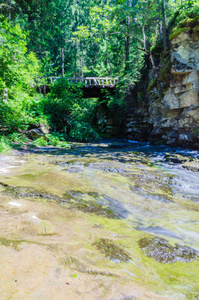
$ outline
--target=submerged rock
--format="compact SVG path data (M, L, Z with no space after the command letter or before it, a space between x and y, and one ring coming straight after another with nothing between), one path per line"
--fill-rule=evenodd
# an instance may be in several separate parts
M60 201L67 201L67 199L61 197L50 193L37 190L31 187L15 186L11 186L2 182L0 182L0 186L1 185L5 187L4 194L12 196L16 198L38 198L43 198L51 200Z
M81 211L85 213L93 213L100 216L109 218L110 219L125 219L128 215L129 213L127 209L117 200L107 196L94 192L83 193L80 191L76 191L70 190L72 191L67 191L63 196L69 201L68 204L70 209L76 209Z
M188 162L184 164L183 163L183 168L187 168L185 169L190 170L195 172L199 172L199 160L197 160L192 162Z
M111 240L103 238L99 238L101 239L96 240L93 244L98 250L104 254L105 254L106 258L108 258L118 263L119 262L128 262L131 258L128 252L127 252L119 246L115 245Z
M93 213L100 216L109 218L110 219L118 219L118 216L110 209L102 205L91 201L86 201L82 200L80 201L79 201L71 203L71 208L80 210L81 211L85 213Z
M177 164L181 164L186 162L189 161L193 160L193 158L192 157L180 154L178 154L166 153L165 156L166 161L169 162L175 163Z
M145 238L140 239L138 243L140 248L144 250L146 255L151 258L155 259L157 262L166 263L172 263L181 261L182 262L189 262L195 259L197 259L198 255L197 251L187 246L179 245L181 244L176 244L175 246L171 246L165 239L156 237L154 238L149 238L145 237Z

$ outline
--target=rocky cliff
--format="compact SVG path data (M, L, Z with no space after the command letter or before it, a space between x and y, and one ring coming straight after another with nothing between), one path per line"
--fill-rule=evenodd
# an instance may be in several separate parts
M131 139L135 138L145 140L150 140L175 146L184 146L199 149L199 22L195 20L195 23L192 22L192 26L189 25L179 29L170 36L170 52L165 64L159 64L159 70L160 76L159 89L156 80L149 77L151 79L148 85L148 88L145 93L145 101L147 101L147 105L141 106L134 95L130 105L130 109L126 119L126 136ZM164 82L165 75L161 77L161 73L166 73L167 83ZM163 87L161 94L160 91L161 87Z

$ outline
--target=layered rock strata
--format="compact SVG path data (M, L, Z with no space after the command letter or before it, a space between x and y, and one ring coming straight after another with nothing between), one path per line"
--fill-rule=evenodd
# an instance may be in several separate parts
M129 117L127 118L126 127L126 133L128 138L134 138L141 134L143 122L148 129L152 128L152 131L148 135L148 139L175 146L184 146L199 149L199 29L196 25L196 28L187 28L186 32L183 31L171 40L170 48L171 76L168 88L162 97L158 96L157 85L149 92L147 92L148 100L148 109L138 109L138 113L134 108L134 113ZM139 125L134 126L138 115L141 120Z

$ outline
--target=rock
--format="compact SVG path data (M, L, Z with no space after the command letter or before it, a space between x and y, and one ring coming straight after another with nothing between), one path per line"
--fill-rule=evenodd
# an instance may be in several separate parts
M199 172L199 160L194 160L196 161L188 162L187 162L183 164L183 168L185 168L192 171L197 172Z
M185 91L179 98L179 103L180 107L189 107L193 105L194 106L198 106L199 104L199 100L198 95L199 89L197 88L198 89L193 89L186 92L186 88Z
M176 154L166 153L165 156L166 161L168 162L177 163L175 164L180 164L184 163L188 161L190 161L194 158L191 157L178 154Z
M126 130L127 138L132 139L149 139L158 143L163 142L169 145L185 147L194 147L194 149L199 149L199 63L199 47L198 38L194 35L192 30L188 27L186 32L182 32L177 36L171 40L170 51L170 57L165 63L169 65L169 59L170 59L171 69L169 67L162 70L160 65L160 72L164 73L170 70L170 77L166 76L168 82L161 82L162 87L168 87L161 96L157 92L157 86L149 90L145 97L147 101L141 105L135 97L135 92L131 101L127 99L130 103L129 108L130 113L126 117ZM141 130L148 125L148 131ZM153 79L150 72L150 80Z
M32 139L36 139L42 137L46 139L46 138L43 132L38 128L39 129L32 129L27 132L28 137Z
M176 246L171 246L165 239L156 237L157 238L149 238L145 237L145 238L140 239L138 243L141 249L143 249L148 257L155 259L157 262L164 263L172 263L181 261L182 262L189 262L195 259L197 259L198 255L197 251L189 247L178 244L174 245Z

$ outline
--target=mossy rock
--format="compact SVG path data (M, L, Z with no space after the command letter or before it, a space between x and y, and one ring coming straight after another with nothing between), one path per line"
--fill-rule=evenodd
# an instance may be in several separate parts
M61 202L63 201L65 202L69 200L65 198L61 198L60 196L52 194L48 192L37 190L31 187L21 186L11 186L2 182L0 182L0 185L4 187L5 187L5 189L2 193L16 198L42 198L48 200L57 201Z
M129 261L131 257L130 256L125 250L118 246L114 244L111 240L103 238L100 238L93 243L93 247L94 246L104 254L105 254L106 258L108 258L114 261L119 262L127 262Z
M73 209L76 209L81 211L85 213L93 213L100 216L109 218L110 219L118 219L118 216L110 209L109 208L97 203L96 203L92 201L88 201L81 200L77 201L74 201L70 203L70 207Z
M157 78L153 78L150 82L149 86L148 87L148 91L149 91L154 88L157 84Z
M170 81L171 77L171 67L170 56L168 55L165 59L160 62L160 72L159 76L160 82L164 84L166 87L169 86Z
M190 31L190 27L186 27L182 28L175 28L172 32L169 37L170 40L172 40L178 37L181 33L185 32L189 32Z
M166 153L165 156L165 158L167 162L171 162L177 164L182 164L189 161L192 161L193 159L192 157L180 154Z
M172 263L181 261L182 262L189 262L193 260L198 259L198 252L193 249L187 246L182 246L184 245L177 244L174 246L170 245L165 239L156 237L157 238L150 238L146 237L141 239L138 242L139 247L144 250L146 255L151 258L155 259L157 262L164 263Z

